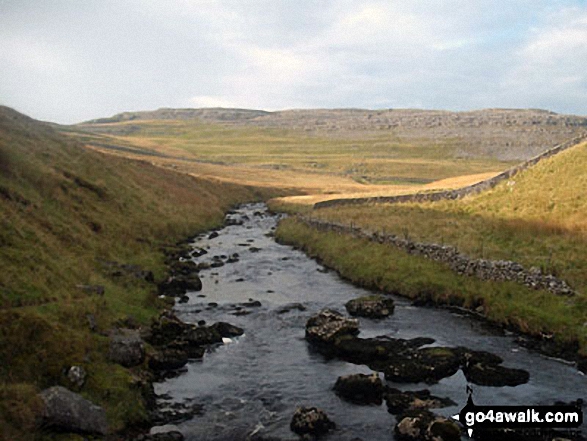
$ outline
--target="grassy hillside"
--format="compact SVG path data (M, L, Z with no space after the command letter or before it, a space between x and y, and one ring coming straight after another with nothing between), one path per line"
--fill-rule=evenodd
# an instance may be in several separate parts
M424 131L421 137L400 138L392 132L374 133L357 130L341 135L337 133L309 132L300 127L271 127L192 120L150 120L134 119L120 122L78 125L74 129L91 132L79 135L85 142L100 149L116 150L119 154L134 155L192 170L197 173L206 172L240 183L262 184L264 179L271 185L283 186L286 181L291 186L310 192L322 193L332 191L355 192L393 190L394 186L410 186L416 188L436 180L468 174L499 172L514 163L510 161L502 161L490 156L473 155L457 157L460 144L457 137L437 138L427 137Z
M118 321L129 318L145 325L161 306L150 284L126 276L116 277L102 262L107 261L138 265L153 272L159 280L164 274L162 247L220 223L226 210L235 203L267 197L272 192L195 178L157 167L147 162L133 161L92 151L54 131L51 127L4 107L0 107L0 423L0 439L25 439L33 437L35 416L39 404L34 394L43 387L66 383L62 369L75 364L83 366L88 373L88 380L81 393L106 408L111 427L116 429L141 420L145 416L138 389L132 386L133 376L128 370L105 361L107 338L102 335ZM77 285L102 285L106 289L103 297L83 290ZM90 332L87 315L93 315L99 332Z
M579 294L573 299L554 299L566 313L554 320L567 324L566 330L557 328L558 337L565 339L580 339L583 352L587 352L587 328L583 325L587 320L587 258L585 251L587 244L587 198L584 190L587 183L587 144L583 143L541 162L488 192L460 200L431 203L387 204L333 207L309 212L314 217L355 225L371 231L381 231L407 237L417 241L451 244L470 256L518 261L528 268L533 266L566 280ZM538 295L531 303L536 312L524 318L530 320L545 312L555 314L551 299L545 301Z

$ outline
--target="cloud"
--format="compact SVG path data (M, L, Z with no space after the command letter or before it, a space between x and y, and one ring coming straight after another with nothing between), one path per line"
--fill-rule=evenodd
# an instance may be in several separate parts
M585 102L587 98L587 32L587 11L575 8L562 11L543 26L532 30L530 38L516 53L516 63L508 74L504 76L502 87L504 96L509 91L520 99L538 108L547 104L554 107L571 107L572 103ZM583 114L587 113L583 107Z
M274 1L270 0L172 0L165 2L154 0L90 0L75 3L65 0L38 3L31 0L6 0L0 3L0 100L41 118L63 122L74 122L129 110L153 109L158 107L227 106L264 108L270 110L298 107L414 107L464 109L487 107L543 107L562 112L584 113L587 6L581 0L517 0L458 0L394 2L379 0Z

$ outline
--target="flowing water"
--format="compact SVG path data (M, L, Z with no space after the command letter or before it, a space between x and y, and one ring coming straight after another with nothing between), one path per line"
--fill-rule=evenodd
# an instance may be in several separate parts
M178 376L155 385L156 393L174 403L197 403L203 406L203 413L177 425L188 441L243 440L252 432L288 439L296 439L288 426L297 405L315 406L324 410L337 425L337 430L325 440L351 440L357 437L367 441L391 440L395 419L384 406L359 406L342 401L331 389L339 376L354 373L371 373L368 367L327 358L312 350L304 338L305 324L308 318L327 306L345 313L344 302L369 293L352 285L301 252L276 243L270 234L279 217L268 214L263 204L250 204L237 209L229 218L244 220L243 224L227 226L218 232L218 237L201 236L194 241L194 247L206 249L209 253L194 259L198 262L213 262L213 256L239 255L239 261L201 271L203 290L189 294L189 302L175 306L178 316L189 323L225 321L245 329L245 334L209 351L201 361L194 361ZM360 319L361 337L385 335L402 338L433 337L438 345L467 347L499 354L504 360L503 366L525 369L530 372L530 382L516 387L491 387L473 386L475 404L524 405L545 405L586 397L587 378L570 365L529 351L517 345L512 335L503 335L475 320L446 310L413 307L406 299L395 298L396 308L393 315L383 320ZM435 385L415 384L390 385L403 390L430 389L435 396L449 397L459 405L433 411L448 416L457 413L467 400L466 380L460 371ZM294 309L284 313L280 309L292 303L301 303L307 310ZM261 302L261 306L252 306L250 299Z

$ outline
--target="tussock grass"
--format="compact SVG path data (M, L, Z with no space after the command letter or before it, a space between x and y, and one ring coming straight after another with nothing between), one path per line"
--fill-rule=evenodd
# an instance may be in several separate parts
M162 306L153 285L127 277L112 277L101 261L136 264L153 271L159 281L165 274L162 247L219 224L228 208L239 202L263 199L277 194L273 191L196 178L139 161L107 155L89 150L57 133L48 126L3 107L0 111L0 288L0 426L7 439L31 439L38 435L35 424L38 408L34 395L42 388L58 384L69 386L63 370L72 365L81 365L88 373L88 380L80 393L106 408L111 428L115 431L145 418L145 410L130 371L106 361L107 338L89 330L88 314L95 318L99 331L106 332L119 320L131 317L140 324L147 324ZM79 284L105 286L105 295L90 294L77 288Z

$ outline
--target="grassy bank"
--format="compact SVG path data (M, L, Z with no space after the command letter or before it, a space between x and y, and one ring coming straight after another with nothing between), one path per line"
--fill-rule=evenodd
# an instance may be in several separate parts
M514 329L533 335L552 334L554 339L564 345L578 344L584 355L587 349L587 337L584 325L585 317L580 308L566 298L556 297L545 291L536 291L511 282L497 282L483 281L470 277L457 275L446 265L408 254L394 247L332 232L319 231L294 218L290 218L280 223L275 236L282 242L303 248L310 256L319 258L326 265L338 271L342 276L359 285L415 299L433 302L439 304L459 306L481 311L488 319Z
M49 127L7 108L0 107L0 426L0 439L33 439L42 435L37 429L36 422L40 404L36 394L40 389L57 384L69 386L62 370L72 365L80 365L88 372L88 379L79 393L106 408L111 430L118 430L129 424L141 422L146 416L135 373L106 361L108 342L106 332L121 321L130 320L146 325L162 306L154 291L154 285L129 276L114 274L103 261L137 265L154 272L156 280L164 277L165 268L162 248L188 236L220 224L225 211L236 203L267 198L273 195L271 191L194 178L142 162L115 157L91 151L59 134ZM105 288L101 296L81 289L77 285L99 285ZM98 333L90 330L88 315L95 321Z
M306 215L323 220L353 225L364 230L406 237L418 242L449 244L471 257L498 260L513 260L529 268L534 267L565 280L578 294L571 299L531 299L532 315L538 317L542 314L557 315L560 326L546 326L546 332L555 332L565 339L567 335L580 338L582 351L586 352L587 318L587 256L584 251L587 246L587 199L584 189L587 184L587 144L583 143L543 161L500 184L490 191L458 200L429 203L373 204L334 207L312 211ZM521 301L524 297L516 293L512 301ZM530 319L524 315L518 315L525 320Z

